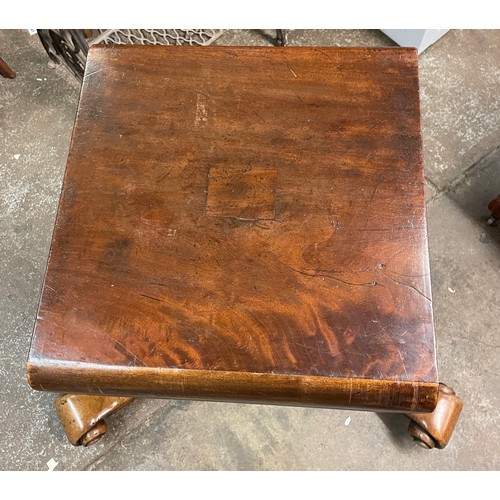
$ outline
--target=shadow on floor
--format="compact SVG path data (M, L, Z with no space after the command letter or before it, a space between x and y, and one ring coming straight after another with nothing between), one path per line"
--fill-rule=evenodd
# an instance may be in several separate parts
M408 427L410 420L402 414L390 413L376 413L385 426L387 427L390 440L396 447L402 450L410 450L415 446L411 437L408 432Z
M264 39L269 43L273 45L277 45L277 30L270 30L253 29L249 31ZM267 32L267 31L271 31L271 34Z
M487 208L490 201L500 194L500 148L497 148L477 164L474 169L470 169L470 174L466 173L462 179L455 185L449 188L448 195L461 209L466 215L480 226L480 231L478 236L480 242L487 245L495 244L500 248L500 221L492 226L487 225L487 221L491 214Z

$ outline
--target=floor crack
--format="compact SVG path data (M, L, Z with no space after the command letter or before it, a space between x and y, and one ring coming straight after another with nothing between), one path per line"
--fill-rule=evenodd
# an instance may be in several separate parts
M473 339L461 336L456 336L453 338L455 338L467 341L472 342L478 343L484 345L488 347L496 348L500 348L500 345L496 345L485 342L477 339Z

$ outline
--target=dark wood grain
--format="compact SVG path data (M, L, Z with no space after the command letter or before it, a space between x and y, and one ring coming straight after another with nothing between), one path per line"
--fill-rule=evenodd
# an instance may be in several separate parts
M287 405L327 407L347 407L360 410L384 410L414 412L434 410L438 393L438 384L430 383L312 376L212 370L201 370L130 367L125 369L121 366L90 365L77 363L43 363L29 367L29 383L38 390L59 391L61 386L74 393L112 394L116 396L146 396L160 398L192 399Z
M413 49L123 47L109 46L90 50L29 361L30 378L35 387L56 390L159 395L163 390L148 388L148 374L161 370L161 380L178 379L178 369L195 379L185 397L195 396L207 373L224 373L228 391L250 400L281 389L261 390L260 379L278 385L295 376L342 393L351 380L362 380L359 406L400 408L393 397L399 390L411 395L411 407L430 409L438 393L427 247L419 112L417 58ZM103 390L95 367L113 367L114 379ZM131 383L127 375L140 369L144 381ZM75 369L78 384L67 372ZM341 398L335 405L354 404ZM318 402L326 396L317 389Z

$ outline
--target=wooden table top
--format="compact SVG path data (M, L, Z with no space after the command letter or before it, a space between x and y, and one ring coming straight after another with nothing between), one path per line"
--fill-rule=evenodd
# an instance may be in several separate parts
M35 389L103 394L214 399L409 411L433 409L438 392L427 245L416 51L411 49L96 46L90 50L28 363L28 380Z

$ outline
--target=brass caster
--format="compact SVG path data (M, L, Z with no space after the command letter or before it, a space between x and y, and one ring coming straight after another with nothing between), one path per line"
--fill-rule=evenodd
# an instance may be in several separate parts
M75 446L90 446L96 443L103 437L107 430L107 427L104 419L132 402L135 398L125 397L113 397L85 395L65 394L56 400L55 405L59 417L69 441Z
M444 384L440 383L437 404L435 409L432 413L424 414L412 413L407 415L411 421L408 428L410 434L416 443L426 449L430 449L437 448L441 449L446 447L450 440L462 409L463 403L459 397L455 394L454 390Z
M431 449L436 447L436 443L434 439L421 427L412 420L409 425L408 430L410 434L413 438L414 442L420 446L425 449Z

